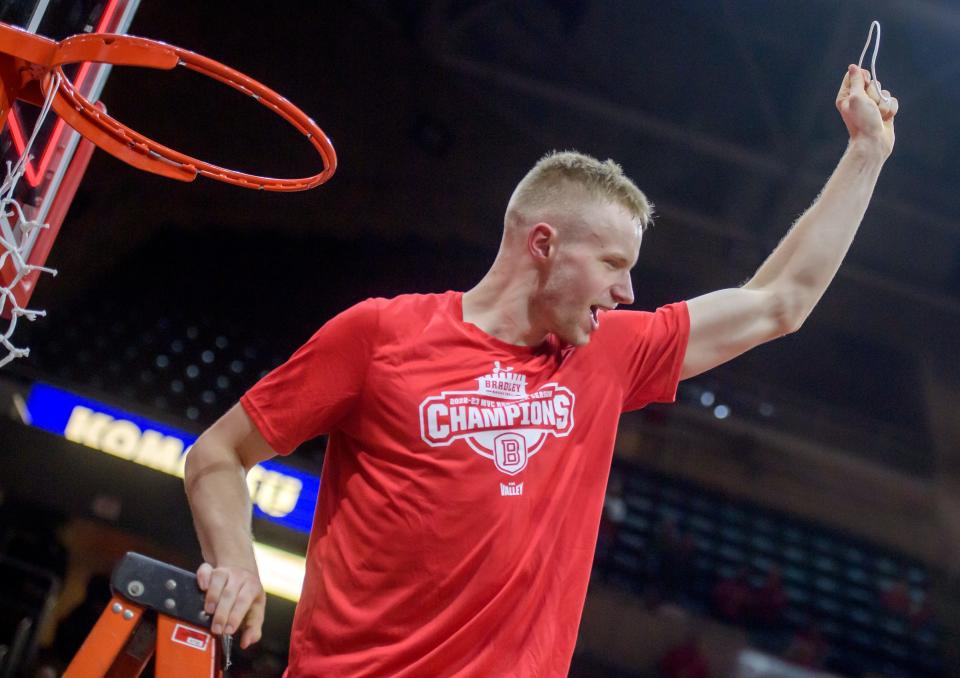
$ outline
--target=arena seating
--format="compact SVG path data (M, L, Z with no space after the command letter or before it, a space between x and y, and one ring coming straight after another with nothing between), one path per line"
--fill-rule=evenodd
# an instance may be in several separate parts
M761 623L746 616L742 622L752 628L751 640L763 650L784 651L793 633L815 627L828 641L830 650L825 667L841 672L856 667L858 671L873 670L886 675L933 676L945 675L939 656L943 633L929 614L915 614L916 608L928 610L931 574L924 565L835 531L650 472L632 464L616 460L613 473L620 478L612 487L622 487L622 495L612 498L626 509L617 512L620 519L597 567L599 574L640 592L664 578L655 561L664 557L663 532L667 525L676 538L685 538L691 543L689 573L679 587L669 587L679 601L706 613L716 614L711 596L719 582L745 575L754 590L762 586L772 568L778 568L787 602L776 623ZM913 612L891 610L884 595L898 585L903 586ZM676 556L667 575L676 580Z

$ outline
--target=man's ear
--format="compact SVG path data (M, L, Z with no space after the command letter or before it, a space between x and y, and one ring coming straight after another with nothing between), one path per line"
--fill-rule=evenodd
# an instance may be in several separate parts
M556 229L543 221L533 226L529 232L527 242L528 250L536 262L545 262L553 253L556 246Z

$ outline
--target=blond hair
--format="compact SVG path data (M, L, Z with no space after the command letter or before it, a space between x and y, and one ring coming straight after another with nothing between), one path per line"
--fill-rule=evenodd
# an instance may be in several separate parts
M558 200L564 192L564 182L570 182L583 187L593 197L612 201L623 206L640 224L641 230L645 230L653 221L653 207L644 194L624 173L620 165L610 159L603 161L576 151L553 151L542 157L518 184L510 200L509 209L521 211L531 208L545 207Z

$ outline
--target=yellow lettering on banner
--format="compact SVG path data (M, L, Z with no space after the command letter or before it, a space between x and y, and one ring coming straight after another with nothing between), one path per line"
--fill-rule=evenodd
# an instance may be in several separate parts
M288 515L296 505L302 489L302 482L297 478L283 474L270 472L270 483L261 487L261 493L265 487L270 489L265 496L258 499L257 505L265 513L273 517L282 517Z
M191 446L184 450L180 439L149 429L142 431L132 422L112 417L77 405L72 411L63 435L69 440L159 471L183 478L185 461ZM287 516L295 507L302 491L303 484L301 479L255 465L247 473L247 483L252 501L266 514L273 517Z
M259 465L251 468L247 475L248 489L252 500L264 513L273 517L282 517L288 515L296 505L302 489L302 482L297 478L265 469Z
M257 494L260 486L265 469L259 465L255 465L248 470L246 477L246 481L249 494L252 500L255 500Z
M136 462L172 475L176 476L183 450L183 443L179 439L163 435L156 431L146 429L143 433L134 458Z
M81 406L77 406L73 410L67 424L64 434L67 439L99 450L99 438L104 428L114 419L110 416L96 412Z
M78 443L83 444L83 432L85 429L92 413L89 409L78 406L73 408L64 431L64 437L69 440Z
M139 428L131 422L120 420L114 420L105 426L98 445L94 445L104 452L126 459L132 459L140 439L141 432Z

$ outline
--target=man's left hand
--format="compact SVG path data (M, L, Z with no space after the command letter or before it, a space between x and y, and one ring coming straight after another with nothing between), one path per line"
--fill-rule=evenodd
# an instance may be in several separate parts
M878 94L877 89L873 84L870 72L851 64L848 68L837 96L836 105L848 130L851 142L875 146L886 158L892 151L895 139L894 128L894 118L898 110L898 101L886 90L882 90L885 99Z

